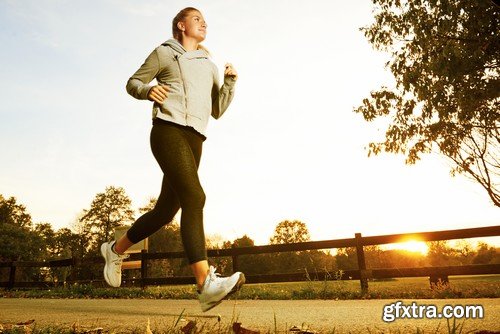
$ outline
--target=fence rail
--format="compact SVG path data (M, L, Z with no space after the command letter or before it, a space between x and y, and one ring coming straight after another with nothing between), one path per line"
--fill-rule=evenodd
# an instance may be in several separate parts
M258 246L224 249L212 249L207 251L208 257L232 257L232 271L238 271L238 257L244 255L326 249L356 247L358 270L345 270L341 279L350 279L359 280L362 292L366 292L368 288L368 279L375 279L405 277L430 277L431 284L441 280L447 281L449 275L465 275L500 274L500 264L471 265L436 267L408 268L366 268L363 246L399 243L409 241L433 241L500 236L500 225L495 226L439 231L398 234L362 237L361 233L356 233L354 238L339 239L288 244ZM194 277L173 277L153 278L147 276L147 264L149 260L185 258L185 252L149 253L145 250L140 253L130 255L130 260L141 260L141 278L125 280L127 284L145 286L149 285L176 284L195 284ZM74 268L78 265L87 265L93 263L102 263L103 259L95 258L85 263L79 263L74 259L67 259L37 262L33 261L22 261L0 262L0 268L4 267L10 268L9 282L0 282L0 287L11 289L17 287L48 287L56 285L50 282L15 282L16 268L23 267L44 267L49 268L70 266ZM311 273L271 274L267 275L247 275L247 283L260 283L302 281L309 279L329 279L330 272L315 272Z

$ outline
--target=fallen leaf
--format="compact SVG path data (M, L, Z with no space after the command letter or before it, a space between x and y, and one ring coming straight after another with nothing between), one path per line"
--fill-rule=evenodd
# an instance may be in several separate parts
M236 334L260 334L260 332L251 330L241 327L241 323L237 322L235 323L233 323L233 332Z
M21 332L27 334L32 333L32 328L28 327L36 321L34 320L29 320L27 321L14 324L10 323L0 323L0 333L2 333L4 329L5 330L11 330L15 328L16 332Z
M189 321L181 330L182 332L186 334L190 334L195 328L196 327L196 323L193 321Z
M290 333L297 334L317 334L317 332L310 330L300 329L300 328L296 326L292 326L289 330Z
M96 328L82 332L82 334L100 334L102 333L104 329L102 327L98 327Z

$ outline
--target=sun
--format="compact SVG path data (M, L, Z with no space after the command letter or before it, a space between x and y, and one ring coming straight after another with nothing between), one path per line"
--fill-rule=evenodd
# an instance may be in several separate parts
M428 249L428 248L425 242L413 240L409 240L409 241L393 244L387 245L387 249L396 249L405 250L411 252L417 252L422 254L423 255L427 255Z

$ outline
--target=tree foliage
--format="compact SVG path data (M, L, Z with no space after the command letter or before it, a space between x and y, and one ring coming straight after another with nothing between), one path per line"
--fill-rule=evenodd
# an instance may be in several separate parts
M25 205L17 204L16 197L11 197L6 199L0 194L0 224L7 224L21 228L31 229L33 224L31 217L26 211Z
M84 210L84 214L80 220L83 224L83 229L93 236L93 244L99 244L110 239L114 228L124 225L134 220L134 212L131 208L131 201L122 187L109 186L105 188L105 192L97 194L92 202L89 210Z
M291 221L289 220L284 220L277 225L275 229L274 233L270 240L270 244L283 244L292 243L305 242L310 240L310 236L306 224L300 221L296 220Z
M253 254L249 255L238 256L238 269L243 272L249 274L265 274L269 272L273 265L272 260L272 256L269 254ZM226 248L251 247L255 246L255 241L245 234L241 237L236 239L231 243L225 244Z
M156 205L157 201L157 198L153 197L150 197L148 200L147 204L140 208L138 210L140 214L144 214L152 210L153 210Z
M478 246L477 247L477 251L472 261L473 264L479 264L500 263L500 253L494 248L483 242L479 242Z
M388 118L391 122L385 133L385 141L369 143L369 155L384 152L405 154L407 163L412 164L420 159L421 154L436 150L452 161L452 175L463 173L479 183L487 192L494 205L500 206L500 78L499 74L500 42L498 35L500 27L500 8L490 1L446 0L373 0L375 23L362 29L369 42L377 49L389 52L392 58L387 64L395 79L396 85L394 89L383 87L371 93L355 111L362 114L367 122L379 118Z
M24 205L18 204L15 197L11 197L6 199L0 194L0 261L35 260L42 256L41 252L43 248L43 239L33 229L33 225L31 217Z

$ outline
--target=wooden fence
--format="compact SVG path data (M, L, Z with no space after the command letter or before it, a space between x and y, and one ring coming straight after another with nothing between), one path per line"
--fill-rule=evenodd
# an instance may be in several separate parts
M440 279L446 281L450 275L467 275L500 274L500 264L469 265L457 266L406 268L367 268L363 246L399 243L410 241L433 241L500 236L500 225L486 227L439 231L373 236L362 237L361 233L356 233L354 238L306 242L290 244L271 245L225 249L212 249L207 251L209 257L232 257L232 271L238 271L238 257L243 255L286 252L352 247L356 247L358 270L345 270L340 279L346 279L360 280L361 292L366 292L368 288L368 279L376 279L406 277L430 277L431 283L436 282ZM141 278L127 280L126 284L145 287L151 285L195 284L194 277L168 277L158 278L148 277L147 266L148 260L185 258L185 252L150 253L143 251L137 254L131 254L130 260L135 261L140 260ZM51 268L72 266L73 268L79 265L73 258L61 260L38 262L17 261L9 262L0 262L0 268L10 267L9 281L5 282L0 282L0 286L8 289L28 287L49 287L54 286L54 282L16 282L16 268L23 267L42 267ZM329 272L315 272L313 278L303 273L272 274L266 275L246 275L247 283L262 283L303 281L311 278L319 280L329 279ZM96 258L82 265L103 263L102 259Z

